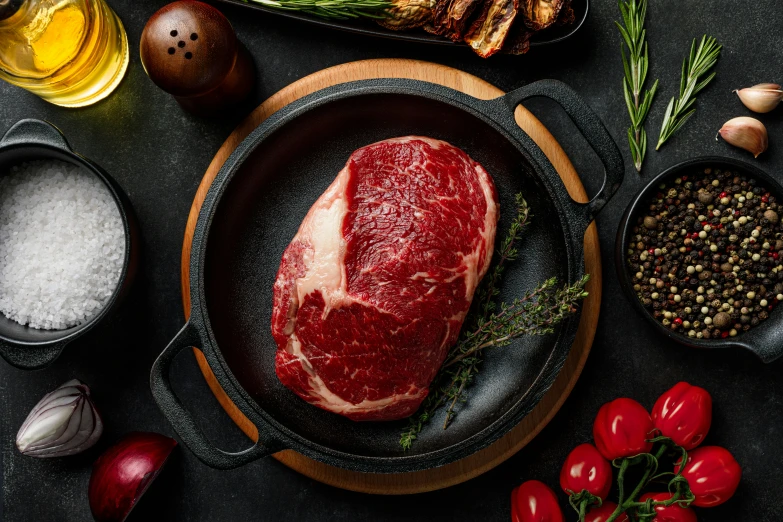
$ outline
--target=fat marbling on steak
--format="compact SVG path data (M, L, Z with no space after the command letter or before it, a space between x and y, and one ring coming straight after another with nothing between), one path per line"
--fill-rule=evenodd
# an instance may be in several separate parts
M429 386L452 345L456 342L476 288L491 262L498 218L497 194L492 180L484 168L459 149L447 143L424 137L409 136L382 141L355 151L332 184L312 206L282 258L274 289L272 332L277 345L276 372L282 384L313 405L355 420L396 420L413 414L427 395Z

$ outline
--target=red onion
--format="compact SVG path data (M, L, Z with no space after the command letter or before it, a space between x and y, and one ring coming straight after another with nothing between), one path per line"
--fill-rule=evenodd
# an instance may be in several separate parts
M20 452L25 455L41 458L57 457L71 455L81 452L93 446L99 439L103 431L103 424L101 418L90 397L90 389L78 380L74 379L67 382L40 400L30 413L17 434L16 444Z
M125 520L133 508L160 472L177 443L174 439L155 433L134 432L127 435L103 454L94 464L89 486L89 501L93 517L99 522L121 522Z

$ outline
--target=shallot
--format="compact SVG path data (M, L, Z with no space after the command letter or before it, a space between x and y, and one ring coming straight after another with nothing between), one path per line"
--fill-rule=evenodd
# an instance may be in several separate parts
M95 520L99 522L120 522L124 521L162 469L177 443L174 439L156 433L134 432L127 435L109 449L95 462L89 484L89 504Z
M103 431L103 424L101 418L90 397L90 388L74 378L42 398L30 413L22 425L16 437L16 444L20 452L25 455L41 458L57 457L77 454L93 446L99 439Z

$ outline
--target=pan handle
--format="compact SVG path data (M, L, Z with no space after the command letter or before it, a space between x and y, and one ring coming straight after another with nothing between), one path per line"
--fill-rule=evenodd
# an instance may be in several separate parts
M524 86L505 95L503 99L513 112L520 103L532 97L546 97L556 102L562 107L595 152L604 166L605 172L603 185L597 194L587 204L579 204L586 209L587 217L587 224L591 222L618 189L624 178L624 164L622 156L616 144L599 118L595 113L576 92L564 83L556 80L541 80Z
M14 124L3 136L0 140L0 146L4 146L18 144L41 144L64 150L68 152L73 152L66 139L60 130L52 124L45 121L34 119L23 119Z
M179 436L197 458L209 466L218 469L233 469L285 449L274 444L261 444L260 439L249 449L235 453L226 452L214 446L207 438L173 391L169 377L170 366L178 354L186 348L202 346L202 341L197 329L189 321L159 356L153 365L150 378L151 389L156 402Z
M756 327L751 333L754 333L752 341L740 339L731 344L748 350L754 353L763 363L768 364L774 362L783 357L783 330L772 323L763 328ZM772 318L767 321L774 321Z

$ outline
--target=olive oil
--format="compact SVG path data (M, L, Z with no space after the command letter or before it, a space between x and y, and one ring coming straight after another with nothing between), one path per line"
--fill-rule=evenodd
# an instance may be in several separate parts
M23 0L13 13L3 19L0 15L0 78L30 91L52 103L67 107L80 107L94 103L108 96L119 84L127 68L129 57L127 38L121 21L103 0Z

